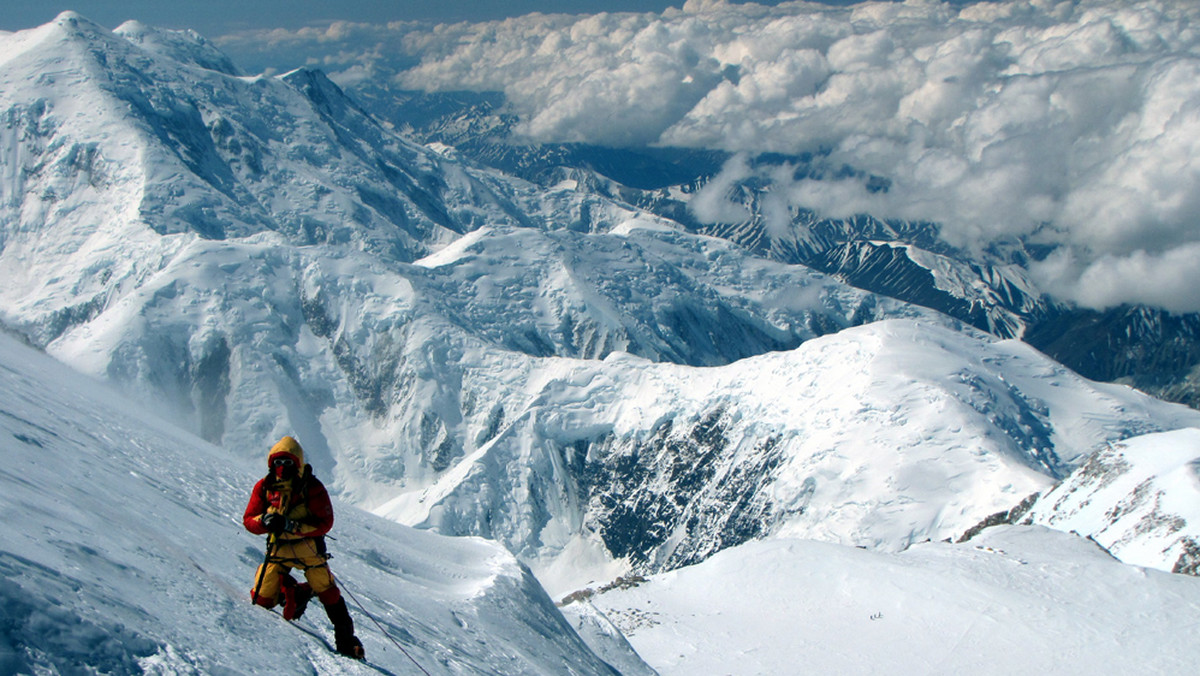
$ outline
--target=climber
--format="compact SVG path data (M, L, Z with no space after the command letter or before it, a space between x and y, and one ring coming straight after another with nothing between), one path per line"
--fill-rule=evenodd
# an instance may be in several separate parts
M282 602L282 616L288 620L296 620L302 615L311 597L315 595L323 605L334 629L336 651L341 654L358 659L365 659L362 643L355 635L354 626L345 601L329 567L324 538L334 524L332 506L325 486L313 475L311 465L305 464L303 450L294 438L285 436L271 448L268 457L269 473L255 485L243 517L244 527L253 534L268 534L265 562L257 570L251 601L269 609ZM302 569L306 582L298 584L289 572L294 568Z

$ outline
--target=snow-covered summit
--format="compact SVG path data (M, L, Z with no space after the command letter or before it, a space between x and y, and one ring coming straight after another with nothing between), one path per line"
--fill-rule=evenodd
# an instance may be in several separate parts
M163 268L186 238L221 240L272 234L290 245L356 249L393 262L414 260L483 223L543 226L567 221L589 230L627 208L564 195L547 196L518 181L442 159L440 155L390 132L356 107L324 76L306 70L281 78L239 78L211 46L192 35L127 24L114 33L70 12L46 26L5 36L0 42L0 108L8 130L0 139L5 178L0 183L0 274L5 275L4 306L8 318L44 345Z
M192 30L177 30L159 29L135 20L130 20L113 29L114 33L147 50L181 63L189 63L198 67L234 76L242 75L241 71L232 60L201 35Z

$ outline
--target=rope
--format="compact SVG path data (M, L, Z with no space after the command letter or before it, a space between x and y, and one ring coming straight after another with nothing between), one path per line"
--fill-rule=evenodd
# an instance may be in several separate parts
M390 635L387 631L371 613L365 609L358 599L345 584L344 580L340 580L342 589L348 594L358 609L371 620L384 636L402 652L421 672L427 676L431 676L411 654L394 638Z

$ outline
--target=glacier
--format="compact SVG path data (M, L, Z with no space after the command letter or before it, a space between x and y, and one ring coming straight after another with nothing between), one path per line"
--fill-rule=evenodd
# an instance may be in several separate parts
M728 549L695 566L655 575L573 603L563 610L578 628L592 636L621 630L662 676L702 673L774 674L798 672L858 675L886 673L997 675L1039 672L1081 676L1098 673L1185 673L1194 665L1197 653L1190 635L1200 614L1196 595L1200 579L1125 565L1084 539L1040 527L1004 525L966 544L927 543L900 553L869 551L813 541L772 539Z

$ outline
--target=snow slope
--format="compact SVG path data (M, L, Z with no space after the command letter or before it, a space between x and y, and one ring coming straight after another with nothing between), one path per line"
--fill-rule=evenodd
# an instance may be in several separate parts
M146 673L179 674L313 673L330 674L415 673L415 667L353 602L350 607L373 667L333 656L321 642L332 642L328 622L317 603L295 629L247 600L254 570L262 558L263 540L243 531L240 521L249 490L262 470L146 415L105 388L4 335L0 335L0 572L0 673ZM580 641L527 570L500 546L475 538L451 539L393 524L338 502L332 565L343 585L429 673L615 673ZM614 644L607 648L635 666L638 660Z
M605 592L565 607L580 630L599 636L617 626L660 674L737 674L745 676L796 673L830 674L999 675L1028 673L1079 674L1190 674L1200 657L1194 634L1200 619L1200 579L1123 565L1083 538L1038 527L1006 526L992 529L966 544L927 543L900 553L886 553L817 542L781 539L747 544L720 553L698 565L651 577L639 586Z

